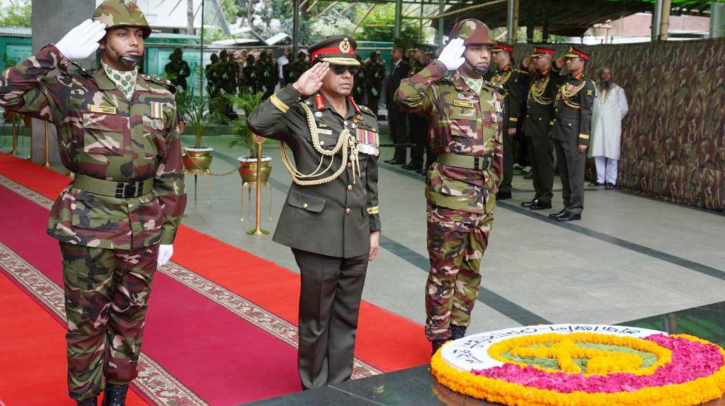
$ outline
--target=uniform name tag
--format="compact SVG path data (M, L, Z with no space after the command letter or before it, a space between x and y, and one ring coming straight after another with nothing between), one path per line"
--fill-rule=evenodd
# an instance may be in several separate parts
M455 99L453 101L454 106L469 108L473 108L474 107L474 103L473 102Z
M110 114L115 115L117 111L115 107L99 105L91 105L89 109L93 113Z
M317 132L320 134L328 135L332 135L332 130L328 129L322 129L318 128Z

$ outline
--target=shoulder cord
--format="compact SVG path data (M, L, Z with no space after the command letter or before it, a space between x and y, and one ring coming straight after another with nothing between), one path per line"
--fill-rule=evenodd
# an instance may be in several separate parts
M347 128L342 131L334 149L329 151L322 148L320 144L318 129L312 113L308 106L303 103L300 103L305 113L312 140L313 146L316 151L322 155L320 162L317 169L313 173L305 175L298 171L288 156L284 142L281 142L281 154L282 160L294 183L301 186L314 186L328 183L338 178L345 170L349 159L353 163L352 167L353 171L353 182L355 182L355 175L360 176L360 167L357 149L355 145L355 140ZM333 174L326 178L313 180L302 180L309 178L322 176L329 171L333 164L335 155L342 150L342 162L339 169ZM322 172L318 172L322 166L325 156L330 156L330 163L326 169Z
M557 93L556 102L563 101L565 105L571 108L576 109L581 109L580 103L574 102L570 100L579 93L586 85L586 81L583 81L582 83L571 90L569 90L567 85L564 85L559 88L559 92Z
M529 98L534 100L537 103L543 105L549 105L554 102L551 100L547 100L544 96L550 80L550 76L547 76L542 83L542 85L537 88L537 85L539 82L534 83L529 91Z

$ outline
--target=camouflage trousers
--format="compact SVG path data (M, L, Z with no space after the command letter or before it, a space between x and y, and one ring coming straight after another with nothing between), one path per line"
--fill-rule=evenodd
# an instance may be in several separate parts
M63 259L63 276L68 329L67 333L68 383L70 397L77 400L89 399L99 394L105 387L106 383L123 384L131 382L137 375L137 364L140 353L148 301L158 254L158 245L127 251L94 248L61 243L61 251Z
M428 209L427 234L428 248L431 266L426 287L426 310L427 316L425 330L428 340L446 340L451 337L450 326L468 327L472 311L476 301L481 278L479 271L480 263L488 244L488 240L493 221L493 214L479 214L429 205Z

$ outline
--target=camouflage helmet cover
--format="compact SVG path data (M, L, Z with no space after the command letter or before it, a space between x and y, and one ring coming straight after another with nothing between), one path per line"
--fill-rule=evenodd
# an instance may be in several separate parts
M466 19L457 23L449 33L450 40L458 38L464 39L464 45L480 44L491 45L495 45L496 41L491 38L489 27L481 21L474 19Z
M122 27L138 27L143 29L144 39L148 38L151 34L152 30L140 8L135 3L128 0L106 0L96 8L93 18L94 21L100 21L105 24L107 29Z

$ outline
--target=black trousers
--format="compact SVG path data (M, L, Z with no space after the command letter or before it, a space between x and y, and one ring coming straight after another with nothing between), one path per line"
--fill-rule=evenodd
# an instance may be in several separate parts
M300 250L292 249L301 274L301 290L299 308L299 342L298 367L300 379L304 389L312 389L343 382L351 378L353 368L355 343L359 310L368 263L368 255L351 258L331 257Z
M503 178L499 187L499 191L505 193L510 193L512 189L513 169L514 162L513 147L513 136L509 135L507 126L504 126L503 133Z
M586 154L578 152L578 146L576 142L565 141L561 140L554 140L557 157L558 170L562 183L562 194L564 206L568 212L580 214L583 210Z
M428 134L428 119L424 116L414 114L410 114L408 117L410 128L410 134L411 142L417 145L411 149L410 156L410 164L413 165L423 167L423 157L426 149Z
M388 110L388 122L394 144L403 144L408 142L407 131L407 113L399 109L395 103L391 103L390 107ZM400 162L405 162L407 155L407 149L402 147L396 147L393 159Z
M555 175L554 166L554 147L549 137L528 137L528 147L529 159L532 169L532 175L533 185L535 189L535 199L539 199L543 203L550 203L553 196L553 183Z

